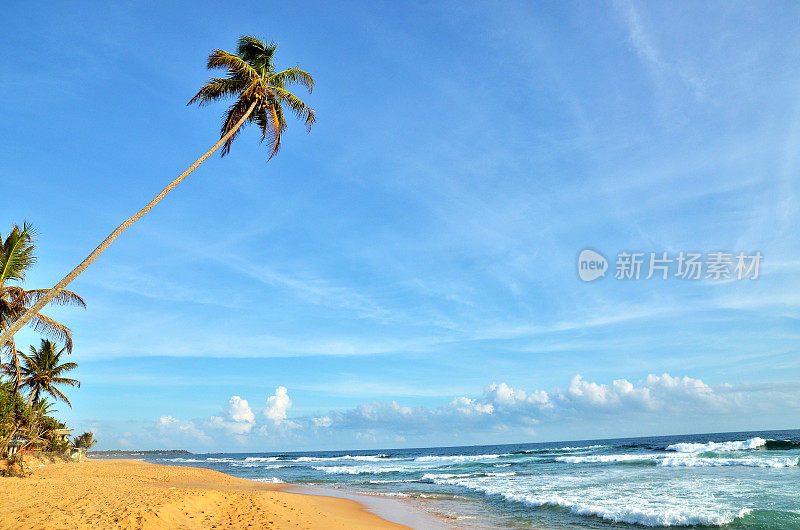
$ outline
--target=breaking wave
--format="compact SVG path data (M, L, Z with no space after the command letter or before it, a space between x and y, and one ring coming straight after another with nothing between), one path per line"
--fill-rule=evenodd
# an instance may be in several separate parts
M665 458L659 461L659 465L665 467L712 467L735 466L776 468L781 468L797 466L799 458L698 458Z
M362 461L379 462L389 460L399 460L388 457L390 455L382 454L378 454L376 455L348 455L329 457L299 457L293 460L296 462L314 462L337 461L349 460L358 461Z
M434 483L461 486L491 496L498 496L508 501L521 503L537 507L549 506L565 509L576 515L597 517L612 522L634 524L651 527L660 526L693 526L700 525L715 526L728 524L749 514L751 510L747 508L736 511L705 509L700 508L690 509L671 507L635 506L626 498L619 499L617 504L610 501L579 501L556 494L535 495L516 492L498 485L492 485L461 479L435 478Z
M668 445L664 450L684 453L694 453L712 451L725 452L751 450L766 446L767 440L759 437L755 437L747 440L739 441L696 443L679 443Z
M397 467L365 466L312 466L313 469L330 474L347 474L349 475L385 473L404 472L408 469Z
M415 458L415 461L420 462L462 462L477 461L489 459L495 459L504 456L510 456L510 454L485 454L481 455L450 455L440 456L436 455L430 456L423 456Z
M641 455L624 454L620 455L597 455L575 456L560 456L555 458L556 461L570 463L602 463L625 462L634 462L655 461L657 457L653 455Z

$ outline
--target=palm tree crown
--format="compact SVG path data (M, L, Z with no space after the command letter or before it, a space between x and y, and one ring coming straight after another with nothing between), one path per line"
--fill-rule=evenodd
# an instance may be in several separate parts
M77 368L77 364L72 362L60 364L61 356L65 353L66 348L57 349L56 344L46 339L42 339L40 349L30 346L30 355L21 354L23 361L21 382L30 389L31 393L29 399L33 407L37 409L42 392L47 393L57 400L61 399L71 408L71 404L67 398L56 386L61 385L75 386L80 387L80 381L63 377L65 373Z
M27 271L35 262L34 247L35 229L29 224L25 222L21 228L15 224L5 239L0 233L0 332L8 327L47 293L47 289L26 290L18 285L7 285L7 282L23 282ZM36 313L29 322L36 331L50 336L65 343L67 351L72 350L72 339L70 330L62 324L40 313ZM50 301L55 304L85 307L85 302L77 295L70 291L62 290ZM16 349L13 340L0 347L1 352L3 348L10 353L13 370L19 373L17 369L18 362Z
M314 81L309 73L298 68L291 68L276 72L272 62L277 45L273 43L267 44L254 37L244 35L239 40L236 55L220 49L214 50L209 56L207 65L208 69L227 69L228 74L226 78L212 77L189 102L202 105L228 97L236 97L236 101L228 108L221 130L221 137L226 135L254 104L254 109L245 123L255 123L262 132L262 141L267 140L271 147L269 159L279 150L282 132L286 129L284 105L299 119L304 121L309 132L315 120L314 111L287 89L290 85L300 84L312 92ZM227 140L221 150L221 156L228 154L232 143L240 131L241 126Z

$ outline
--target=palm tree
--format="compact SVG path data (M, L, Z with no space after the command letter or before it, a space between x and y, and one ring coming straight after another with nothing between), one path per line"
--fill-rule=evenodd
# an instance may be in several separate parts
M0 331L4 332L20 321L20 317L28 311L30 307L44 299L49 293L47 289L39 289L27 290L17 285L7 285L8 282L23 282L27 271L35 262L34 247L35 230L30 224L24 223L22 228L15 224L4 240L0 234ZM37 311L31 317L29 321L33 329L64 342L68 351L72 350L72 338L69 328ZM20 375L18 354L12 337L8 342L0 342L0 352L7 350L11 360L10 366L4 366L14 381L14 391L18 389ZM70 291L62 290L48 300L60 305L73 305L85 307L85 302L77 295Z
M286 88L295 85L305 86L311 94L313 87L312 75L298 68L290 68L276 72L273 61L276 44L266 44L252 36L242 36L239 40L236 54L217 49L208 56L207 68L227 70L227 76L223 78L212 77L189 102L202 105L228 97L237 98L226 113L221 129L221 137L217 143L167 186L150 202L120 225L74 269L42 296L20 317L0 333L0 345L8 343L19 329L37 315L39 311L96 260L116 238L159 203L162 199L217 150L222 147L221 155L225 156L230 150L231 144L246 123L256 123L262 134L262 142L267 138L270 151L268 160L277 153L280 146L281 136L286 127L284 106L305 123L309 131L315 120L314 111Z
M85 432L77 437L76 436L73 443L74 447L83 449L87 451L94 445L97 443L92 432Z
M37 418L41 418L46 416L50 416L53 412L58 412L58 410L54 408L54 403L44 398L39 401L34 413Z
M30 346L30 355L21 354L23 361L21 382L30 389L30 395L27 402L32 405L33 409L38 409L41 394L46 393L54 398L63 400L71 408L71 404L67 398L56 386L61 385L75 386L80 387L80 381L63 377L65 373L77 368L77 364L72 362L60 364L61 356L66 351L66 347L58 350L56 344L46 339L42 339L40 349Z

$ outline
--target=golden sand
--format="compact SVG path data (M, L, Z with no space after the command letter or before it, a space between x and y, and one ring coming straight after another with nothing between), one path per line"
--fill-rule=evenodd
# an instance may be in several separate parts
M35 469L29 478L0 478L0 528L66 528L77 529L100 528L250 528L290 528L359 529L406 528L385 520L367 511L358 503L350 500L320 496L291 493L289 486L266 484L240 479L207 469L163 466L132 460L89 460L79 463L54 464Z

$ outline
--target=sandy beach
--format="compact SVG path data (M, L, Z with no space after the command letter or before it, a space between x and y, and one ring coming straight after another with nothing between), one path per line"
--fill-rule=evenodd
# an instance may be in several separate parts
M0 506L0 528L315 528L408 528L387 521L368 511L361 504L347 499L292 493L291 486L261 483L237 478L207 469L164 466L131 460L89 460L84 462L48 465L34 470L30 477L1 479L0 486L3 502Z

